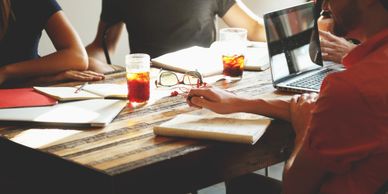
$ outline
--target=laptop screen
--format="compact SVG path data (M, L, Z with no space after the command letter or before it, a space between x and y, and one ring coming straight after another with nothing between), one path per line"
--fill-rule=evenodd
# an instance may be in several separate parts
M286 79L310 70L320 68L322 65L322 60L319 41L319 36L314 15L314 3L306 3L297 6L266 14L264 17L269 53L272 76L274 83L280 82Z

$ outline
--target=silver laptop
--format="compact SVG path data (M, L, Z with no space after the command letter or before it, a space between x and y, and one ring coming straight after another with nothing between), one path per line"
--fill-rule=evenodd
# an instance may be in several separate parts
M327 74L342 70L341 66L337 65L323 65L318 33L314 11L315 8L313 3L310 2L265 14L264 19L269 54L270 66L273 84L276 89L297 92L319 92L322 81Z
M85 100L62 103L52 106L36 107L20 108L0 109L0 121L5 122L9 122L17 124L29 123L33 123L41 125L56 126L68 126L91 127L102 127L108 125L120 112L127 104L125 100L101 99L94 99L92 100Z

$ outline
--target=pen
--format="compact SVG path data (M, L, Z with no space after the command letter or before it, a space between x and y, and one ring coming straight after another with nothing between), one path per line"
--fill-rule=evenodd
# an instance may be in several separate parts
M88 86L88 82L83 83L80 87L79 87L76 89L74 93L79 93L87 84Z

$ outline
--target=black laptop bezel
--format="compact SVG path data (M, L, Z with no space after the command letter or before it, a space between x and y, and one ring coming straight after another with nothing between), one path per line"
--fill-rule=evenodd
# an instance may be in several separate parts
M320 55L320 59L318 64L320 67L309 69L303 71L288 75L287 76L280 79L275 80L273 76L272 68L273 66L271 58L273 57L271 54L272 49L271 44L269 41L270 34L269 33L269 23L268 25L269 18L277 17L293 12L301 10L308 8L312 8L313 12L314 22L313 31L319 32L318 31L317 20L318 16L315 5L313 2L309 2L305 3L274 11L265 14L264 17L264 23L266 34L268 48L271 76L274 87L278 89L277 84L284 82L286 80L288 80L300 75L303 74L322 69L323 63L322 58ZM321 54L319 35L315 38L315 44L317 45L318 53Z

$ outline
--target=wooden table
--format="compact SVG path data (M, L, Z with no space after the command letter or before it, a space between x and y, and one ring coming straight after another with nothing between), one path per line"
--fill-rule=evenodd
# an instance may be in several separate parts
M23 125L15 126L0 123L0 193L48 193L52 194L61 193L73 194L78 193L88 194L161 193L183 193L198 189L284 161L289 155L293 142L293 132L289 123L275 119L262 138L253 146L236 144L161 137L155 137L151 128L179 114L198 110L187 106L182 96L164 98L146 106L134 109L129 107L125 108L111 124L104 128L47 128L40 126ZM282 95L275 92L271 84L269 71L262 72L245 72L243 80L233 83L218 83L219 87L227 88L239 95L255 97L261 96L268 97L278 97ZM110 82L121 83L125 82L125 73L119 73L108 76L104 82ZM80 83L68 83L67 85L74 85Z

